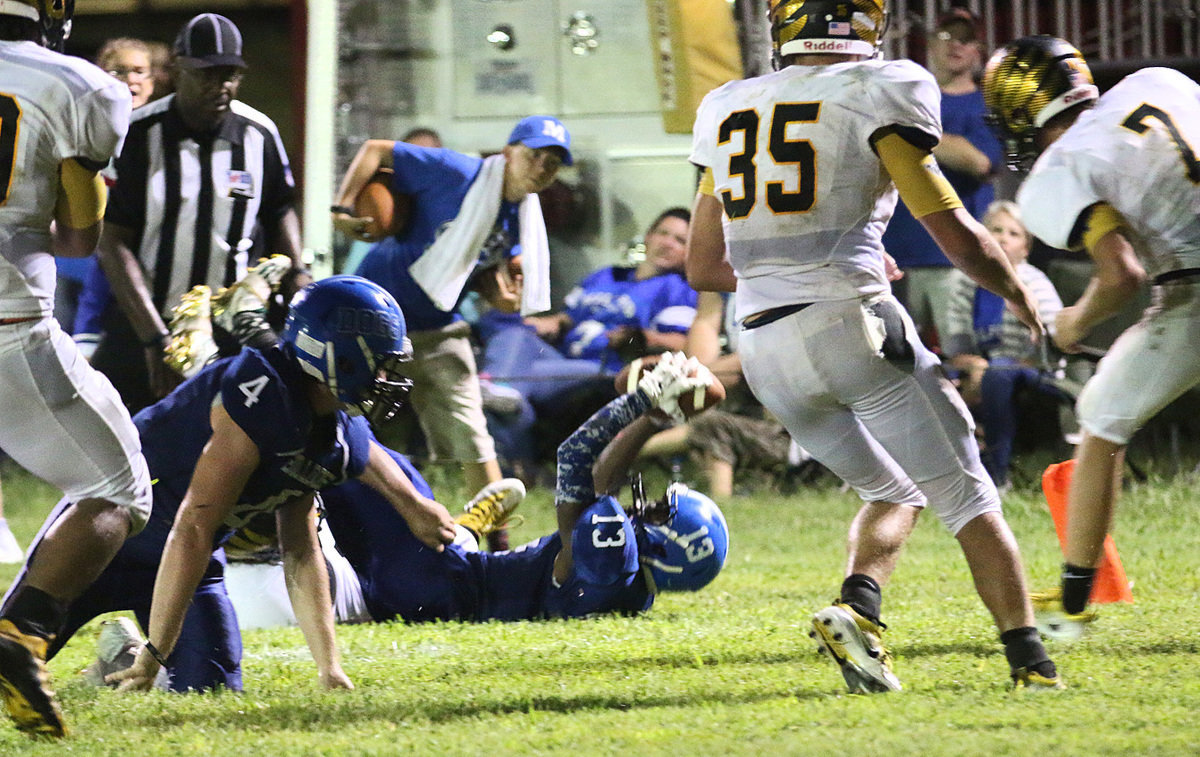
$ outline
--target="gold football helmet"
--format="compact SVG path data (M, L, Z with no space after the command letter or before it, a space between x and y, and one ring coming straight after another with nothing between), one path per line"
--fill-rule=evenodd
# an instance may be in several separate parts
M1028 170L1040 152L1036 140L1037 133L1051 118L1074 106L1096 100L1099 93L1086 62L1079 50L1064 40L1046 34L1018 39L996 52L986 66L982 87L989 121L1004 142L1009 166L1016 170Z
M768 8L774 56L778 59L788 55L814 53L838 53L874 56L883 38L888 15L885 9L885 0L769 0Z
M65 40L70 36L75 0L8 0L0 13L26 18L38 22L42 34L44 46L55 50L62 51Z

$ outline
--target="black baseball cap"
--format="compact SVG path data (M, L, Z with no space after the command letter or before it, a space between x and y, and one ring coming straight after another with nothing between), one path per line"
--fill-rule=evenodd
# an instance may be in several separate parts
M196 16L186 23L175 40L173 50L176 60L180 65L190 68L204 68L220 66L246 67L242 56L243 42L241 33L235 24L224 16L213 13L205 13Z

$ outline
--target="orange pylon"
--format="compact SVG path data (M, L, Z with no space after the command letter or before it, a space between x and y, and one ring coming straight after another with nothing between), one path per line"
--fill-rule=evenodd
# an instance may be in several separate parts
M1134 602L1130 586L1111 533L1105 537L1102 557L1098 566L1089 602L1096 603ZM1065 553L1066 539L1068 494L1074 466L1074 459L1048 466L1042 478L1043 489L1061 547Z

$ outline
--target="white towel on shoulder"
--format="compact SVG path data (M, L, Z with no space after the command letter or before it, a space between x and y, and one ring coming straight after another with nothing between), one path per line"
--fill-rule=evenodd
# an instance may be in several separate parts
M452 311L477 264L480 252L494 226L500 209L506 160L502 153L484 159L483 166L468 190L456 218L448 224L419 258L410 265L409 272L438 308L446 312ZM530 193L520 203L518 214L523 276L522 316L550 309L549 265L549 248L538 196Z

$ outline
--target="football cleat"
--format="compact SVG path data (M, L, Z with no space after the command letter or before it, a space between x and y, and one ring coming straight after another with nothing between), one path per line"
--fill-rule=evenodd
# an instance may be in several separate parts
M1053 640L1063 642L1072 642L1078 640L1098 616L1095 610L1086 610L1077 614L1067 613L1062 605L1061 590L1056 588L1048 591L1031 593L1030 598L1033 607L1036 626L1042 635Z
M7 712L20 731L34 736L63 737L67 733L61 710L52 691L48 688L49 676L44 662L47 645L46 639L23 633L9 619L0 619L0 692Z
M212 309L214 323L230 333L235 333L239 316L246 313L257 313L265 318L268 301L272 294L277 291L286 274L292 269L292 259L280 254L276 254L266 258L260 258L257 264L248 270L245 276L230 287L224 288L213 298Z
M850 606L839 601L813 615L811 636L817 643L819 651L828 653L839 665L850 693L880 693L902 690L901 684L892 671L892 658L881 642L881 635L886 626L862 616Z
M213 337L211 318L212 297L210 288L205 285L197 285L182 296L180 303L174 307L169 327L169 337L165 347L164 362L175 371L186 378L192 377L218 356L218 348Z
M1057 672L1051 677L1047 677L1035 671L1022 667L1012 671L1013 691L1025 691L1040 692L1062 690L1067 687Z
M526 493L524 485L519 479L507 478L487 484L465 507L463 514L454 519L456 523L470 530L478 537L486 536L504 527L512 518L512 514L523 500Z

